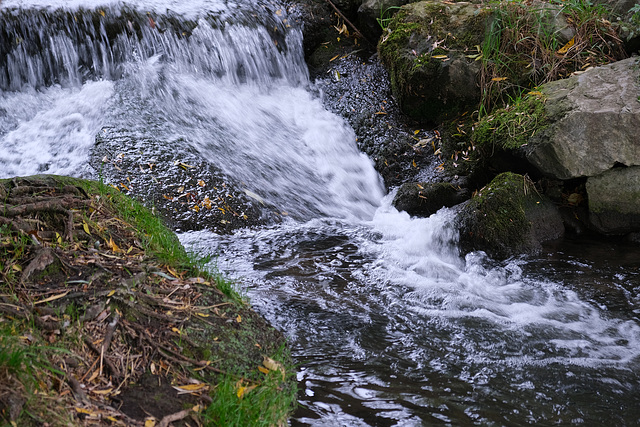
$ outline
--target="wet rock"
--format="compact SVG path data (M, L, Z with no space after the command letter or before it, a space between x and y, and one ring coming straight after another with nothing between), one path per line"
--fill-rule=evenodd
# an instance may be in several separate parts
M387 187L396 186L410 180L418 181L417 175L426 169L431 158L432 150L431 145L416 148L415 130L402 114L392 96L387 72L375 57L364 60L355 54L330 62L329 71L317 79L316 84L321 91L325 107L334 113L345 118L353 128L356 133L358 148L365 153L374 161L376 169L382 176Z
M586 184L590 214L590 223L598 231L605 234L621 234L640 231L640 166L625 168L621 167L609 170L600 175L588 178Z
M277 220L276 216L252 193L243 189L208 162L200 158L179 141L157 141L122 129L104 128L96 138L96 145L91 153L90 163L98 173L102 181L139 200L148 207L155 209L173 230L197 230L206 229L220 233L228 233L238 228L256 225Z
M579 177L599 175L617 164L628 166L640 165L640 141L637 136L640 135L640 85L638 81L640 75L639 62L636 57L589 70L578 76L546 84L540 90L546 95L545 108L549 125L529 139L525 148L527 160L548 176L564 180Z
M405 211L411 215L422 216L430 216L443 207L451 207L465 201L470 197L470 193L467 189L463 189L456 187L449 183L440 183L413 182L403 184L399 189L393 201L393 205L400 211Z
M532 182L523 176L507 172L499 175L463 206L458 215L461 251L466 252L481 250L496 258L504 258L523 253L534 253L540 250L542 242L560 238L565 231L557 207L547 198L537 192Z

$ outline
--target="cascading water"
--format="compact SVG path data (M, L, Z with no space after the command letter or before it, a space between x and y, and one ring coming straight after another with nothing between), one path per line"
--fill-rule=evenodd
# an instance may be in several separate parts
M172 143L176 151L192 149L260 198L287 214L284 222L222 236L204 231L182 233L181 240L191 249L217 256L217 267L242 280L256 308L289 336L300 370L301 406L291 423L298 425L408 425L637 424L640 420L640 379L637 373L640 351L640 327L633 306L637 305L640 261L636 258L598 265L564 251L497 264L477 253L459 258L451 211L445 209L426 219L412 218L393 209L370 160L357 151L354 132L341 119L324 109L309 80L303 60L300 31L289 27L283 7L268 3L242 4L215 2L112 4L90 10L68 9L69 4L23 4L17 0L2 2L0 68L0 177L46 172L97 177L87 161L97 134L105 127L126 129L129 134ZM612 249L605 254L613 259L619 253Z

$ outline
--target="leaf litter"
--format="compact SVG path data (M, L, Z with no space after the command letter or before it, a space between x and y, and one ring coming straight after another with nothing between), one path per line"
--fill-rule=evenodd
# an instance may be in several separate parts
M64 412L74 425L116 425L139 426L172 425L201 425L200 411L211 401L219 374L236 376L239 400L259 386L259 378L270 370L280 371L284 382L284 366L264 354L274 354L285 339L244 303L231 300L215 287L214 278L195 275L159 261L140 243L138 231L114 211L109 199L116 194L89 194L79 185L63 185L56 177L42 176L0 181L0 199L4 200L0 223L0 331L9 328L26 351L46 346L46 361L32 393L45 403L34 407L29 404L29 387L14 378L9 382L0 366L0 420L14 424L25 413L34 425L69 425L59 418ZM0 346L9 338L0 334Z

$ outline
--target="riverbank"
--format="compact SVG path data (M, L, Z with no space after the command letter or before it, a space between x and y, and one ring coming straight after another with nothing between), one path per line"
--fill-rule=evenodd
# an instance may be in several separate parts
M165 425L190 421L202 425L282 425L295 404L296 388L295 374L283 335L252 310L227 279L199 269L203 265L188 255L177 239L150 211L110 187L91 181L50 175L0 180L0 195L3 200L0 230L1 271L0 282L0 418L11 425Z

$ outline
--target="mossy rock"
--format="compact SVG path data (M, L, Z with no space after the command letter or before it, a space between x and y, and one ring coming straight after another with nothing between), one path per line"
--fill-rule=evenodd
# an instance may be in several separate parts
M503 258L524 253L534 253L540 250L542 242L559 238L563 235L564 229L558 209L550 200L538 193L532 182L522 175L507 172L499 175L477 193L461 211L458 217L460 229L460 247L464 253L481 249L494 258Z
M391 21L380 40L378 47L380 58L389 71L394 95L405 113L415 119L427 122L436 122L448 117L452 117L468 109L475 109L480 99L479 74L481 70L481 62L476 60L479 54L477 46L481 45L485 35L490 10L467 2L452 3L437 1L424 1L403 6Z

